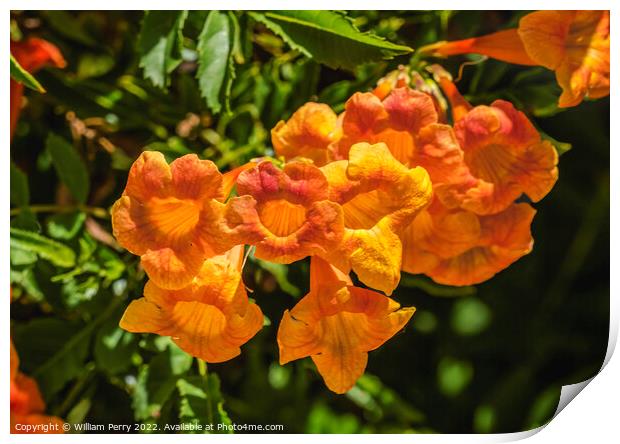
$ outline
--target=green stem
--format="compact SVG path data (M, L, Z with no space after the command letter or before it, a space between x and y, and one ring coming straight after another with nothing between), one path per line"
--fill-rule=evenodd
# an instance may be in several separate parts
M197 359L199 375L203 378L205 386L205 390L207 395L206 404L207 402L207 419L209 424L213 424L214 419L213 412L213 408L212 399L208 377L208 368L206 362L198 358Z
M60 205L51 205L33 205L20 208L15 208L10 210L10 215L15 216L21 213L25 208L34 213L65 213L78 211L83 212L98 218L105 219L109 219L109 213L106 209L99 207L93 207L79 204L77 205L64 206Z
M54 415L61 417L65 417L69 410L74 404L76 399L82 392L87 383L93 378L95 366L92 362L86 365L86 370L79 378L72 387L67 395L61 405L54 409Z

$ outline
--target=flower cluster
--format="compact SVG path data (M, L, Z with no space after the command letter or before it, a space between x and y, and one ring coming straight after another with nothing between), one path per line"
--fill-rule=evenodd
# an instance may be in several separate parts
M390 296L400 281L401 271L426 274L437 282L452 285L481 283L532 250L530 227L535 211L528 203L514 203L524 194L533 202L542 199L557 181L557 155L551 143L544 141L526 116L507 102L498 100L489 106L472 107L461 96L445 74L439 82L452 106L452 126L433 95L410 87L403 75L390 75L374 92L356 93L346 102L344 113L338 115L325 104L307 103L272 130L273 147L279 160L259 160L222 175L212 162L188 154L168 164L160 152L144 152L131 168L124 193L111 211L114 235L123 246L138 256L149 278L143 297L129 304L120 326L131 332L148 332L169 336L185 351L210 363L232 359L263 324L261 309L248 299L241 276L245 245L254 246L256 258L286 265L310 256L310 291L292 309L285 311L277 333L281 364L310 356L331 391L345 393L365 371L368 354L404 328L416 309L402 308ZM352 271L367 288L356 286L349 276Z
M36 381L19 371L19 358L11 340L10 349L10 413L11 433L45 433L63 433L63 421L59 418L45 415L45 404L43 400Z
M608 96L610 91L610 11L581 11L536 11L522 17L517 28L500 31L488 35L457 41L436 43L420 49L424 52L431 52L437 55L446 56L469 53L481 54L506 62L525 65L539 65L554 71L558 83L563 91L559 101L559 107L570 107L578 105L586 97L594 99Z

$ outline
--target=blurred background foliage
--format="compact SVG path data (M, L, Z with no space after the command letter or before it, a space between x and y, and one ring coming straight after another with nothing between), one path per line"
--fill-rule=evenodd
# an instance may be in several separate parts
M268 319L265 326L244 348L241 356L225 363L201 367L166 338L125 333L117 324L130 299L140 297L145 278L136 258L120 248L112 238L108 209L124 189L128 167L143 149L163 151L169 160L191 152L212 160L224 171L271 152L269 130L308 100L328 103L339 112L352 92L370 90L383 75L403 64L418 68L423 61L406 49L446 39L464 38L512 26L524 12L494 11L349 11L351 22L337 16L337 36L307 35L276 14L233 12L102 12L24 11L11 13L12 39L39 36L57 45L68 62L67 69L45 69L35 76L48 93L26 92L26 105L11 145L11 330L24 372L38 379L50 412L73 422L133 424L216 422L283 424L286 432L335 433L382 432L512 432L543 425L555 411L561 386L590 378L600 369L607 345L609 304L609 98L561 111L556 106L559 90L552 72L539 68L513 66L475 56L438 61L455 76L466 60L458 86L475 105L505 97L526 112L562 152L559 182L537 208L533 231L536 242L533 252L490 281L476 287L444 288L425 278L405 274L393 297L404 305L414 305L419 309L407 329L370 355L367 372L350 392L340 397L327 390L308 359L280 367L275 337L281 313L307 291L308 263L304 260L289 267L250 260L244 271L245 282ZM360 34L357 28L388 40Z

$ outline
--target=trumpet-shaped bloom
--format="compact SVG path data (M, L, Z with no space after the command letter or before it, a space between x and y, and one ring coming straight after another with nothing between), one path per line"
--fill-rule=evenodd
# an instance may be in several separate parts
M11 53L15 59L24 69L30 73L35 73L45 66L52 66L60 68L64 68L66 64L65 60L57 47L49 42L38 38L30 38L19 42L11 41L10 46ZM10 129L11 139L13 134L21 112L23 94L24 86L11 78L10 83Z
M299 157L304 157L310 159L318 166L322 166L332 158L331 147L339 138L341 133L337 121L337 116L329 106L324 104L309 102L298 109L287 122L281 121L271 130L272 141L276 154L288 160Z
M131 302L120 321L120 327L130 332L143 333L153 333L170 337L182 349L193 356L208 362L222 362L233 358L240 354L240 346L245 343L259 331L263 324L263 316L259 307L249 301L241 276L243 256L243 246L236 246L224 255L216 256L205 261L200 271L188 286L179 290L167 290L160 287L153 281L148 281L144 289L144 297Z
M460 201L451 203L479 214L492 214L502 211L524 193L535 202L541 200L551 189L557 180L558 174L557 164L558 160L557 152L550 142L541 140L540 135L525 115L508 102L497 99L491 106L478 106L472 109L460 120L455 125L456 136L465 155L465 162L472 176L477 182L468 187L455 199Z
M464 154L452 129L449 125L438 123L437 108L430 94L419 92L407 87L398 87L389 92L381 91L386 94L384 101L369 93L357 93L347 102L342 120L343 136L339 144L340 155L346 158L353 143L361 142L374 143L385 143L394 157L404 165L410 167L420 166L427 170L433 184L433 188L440 199L451 200L453 195L463 193L462 188L471 186L475 181L470 175L464 160ZM401 73L399 83L403 84L404 78ZM388 80L381 84L391 84Z
M205 258L224 252L233 245L223 245L215 229L223 208L222 175L211 161L198 159L197 155L186 155L177 159L168 165L160 152L146 151L136 160L130 170L127 184L122 196L112 207L112 223L114 235L120 244L132 253L140 256L142 265L151 279L161 288L178 289L187 286L200 269Z
M536 211L531 206L524 204L513 204L500 213L488 216L478 216L470 212L461 210L449 210L434 206L421 217L417 218L411 226L406 230L403 241L406 246L403 262L403 270L415 273L425 273L438 283L457 286L478 284L487 280L531 251L533 243L530 226Z
M525 16L520 20L518 29L505 30L480 37L450 42L442 42L424 47L423 51L445 56L468 53L477 53L511 63L527 65L539 65L555 71L557 81L563 91L559 101L559 107L568 107L578 105L584 97L597 98L609 95L610 75L610 26L609 11L536 11Z
M385 144L358 143L352 146L349 152L349 160L333 162L322 168L329 182L330 199L343 207L345 231L342 243L334 250L323 256L346 274L352 269L363 283L371 287L390 294L398 284L400 277L402 246L399 236L401 232L430 201L432 194L432 189L428 174L423 168L418 167L411 169L404 166L394 158Z
M559 101L559 107L568 107L578 105L584 97L597 98L609 95L610 81L610 20L609 11L538 11L525 16L520 20L518 32L528 55L538 64L555 71L557 81L563 91Z
M37 384L35 380L27 376L19 371L19 358L11 340L10 349L10 413L11 433L31 433L35 429L26 429L24 426L28 425L33 426L40 425L41 427L37 429L37 433L63 433L63 421L57 417L44 415L45 405Z
M404 327L414 313L415 308L402 308L393 300L379 293L353 286L348 278L326 262L314 256L311 261L311 277L310 292L291 310L284 313L277 335L280 352L280 361L282 365L294 360L310 356L329 389L337 393L343 393L350 389L364 372L368 357L368 352L379 347Z
M404 87L392 90L383 101L373 93L356 93L345 103L345 110L342 120L342 128L343 134L337 148L338 156L343 159L348 158L348 152L355 143L364 142L372 144L383 142L388 146L393 156L403 164L408 166L416 145L416 135L419 130L429 124L437 123L438 117L432 98L427 94Z
M290 263L311 255L324 254L336 247L341 241L344 228L342 210L338 204L328 200L328 182L322 171L311 163L302 161L290 161L281 170L269 161L263 161L254 168L241 173L237 181L237 190L240 197L230 199L224 218L227 230L235 231L234 240L256 246L255 257L279 263Z

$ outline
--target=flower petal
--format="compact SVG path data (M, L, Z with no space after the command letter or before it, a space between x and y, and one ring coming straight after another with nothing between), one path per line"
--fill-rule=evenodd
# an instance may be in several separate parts
M311 356L329 389L337 393L344 393L354 385L356 380L363 374L367 361L367 353L383 344L405 325L414 313L414 308L401 309L398 303L378 293L350 285L350 280L331 265L316 256L311 259L311 283L310 292L290 311L285 312L278 331L278 340L281 364L308 356Z
M439 283L449 285L472 285L486 281L532 250L533 241L530 231L530 226L535 213L534 209L527 204L514 204L502 212L495 215L480 217L482 232L479 244L462 253L451 258L442 260L436 268L426 274Z
M510 63L526 65L535 65L536 63L530 56L525 49L522 41L516 29L507 29L483 36L448 42L440 42L426 46L420 49L421 52L430 52L435 55L442 56L447 56L472 53L484 55L506 62Z
M256 245L255 257L280 263L290 263L310 255L322 254L334 248L341 240L343 233L343 221L342 210L338 204L327 200L328 196L327 180L321 170L309 163L294 161L286 164L282 171L269 162L262 162L254 169L246 171L239 176L238 192L250 195L232 199L227 206L224 218L227 226L224 231L244 244Z
M318 103L308 102L298 109L287 122L281 121L271 130L272 141L276 154L288 160L298 157L303 157L313 160L317 166L323 166L330 158L329 146L336 142L340 136L340 131L337 125L337 114L327 105Z

